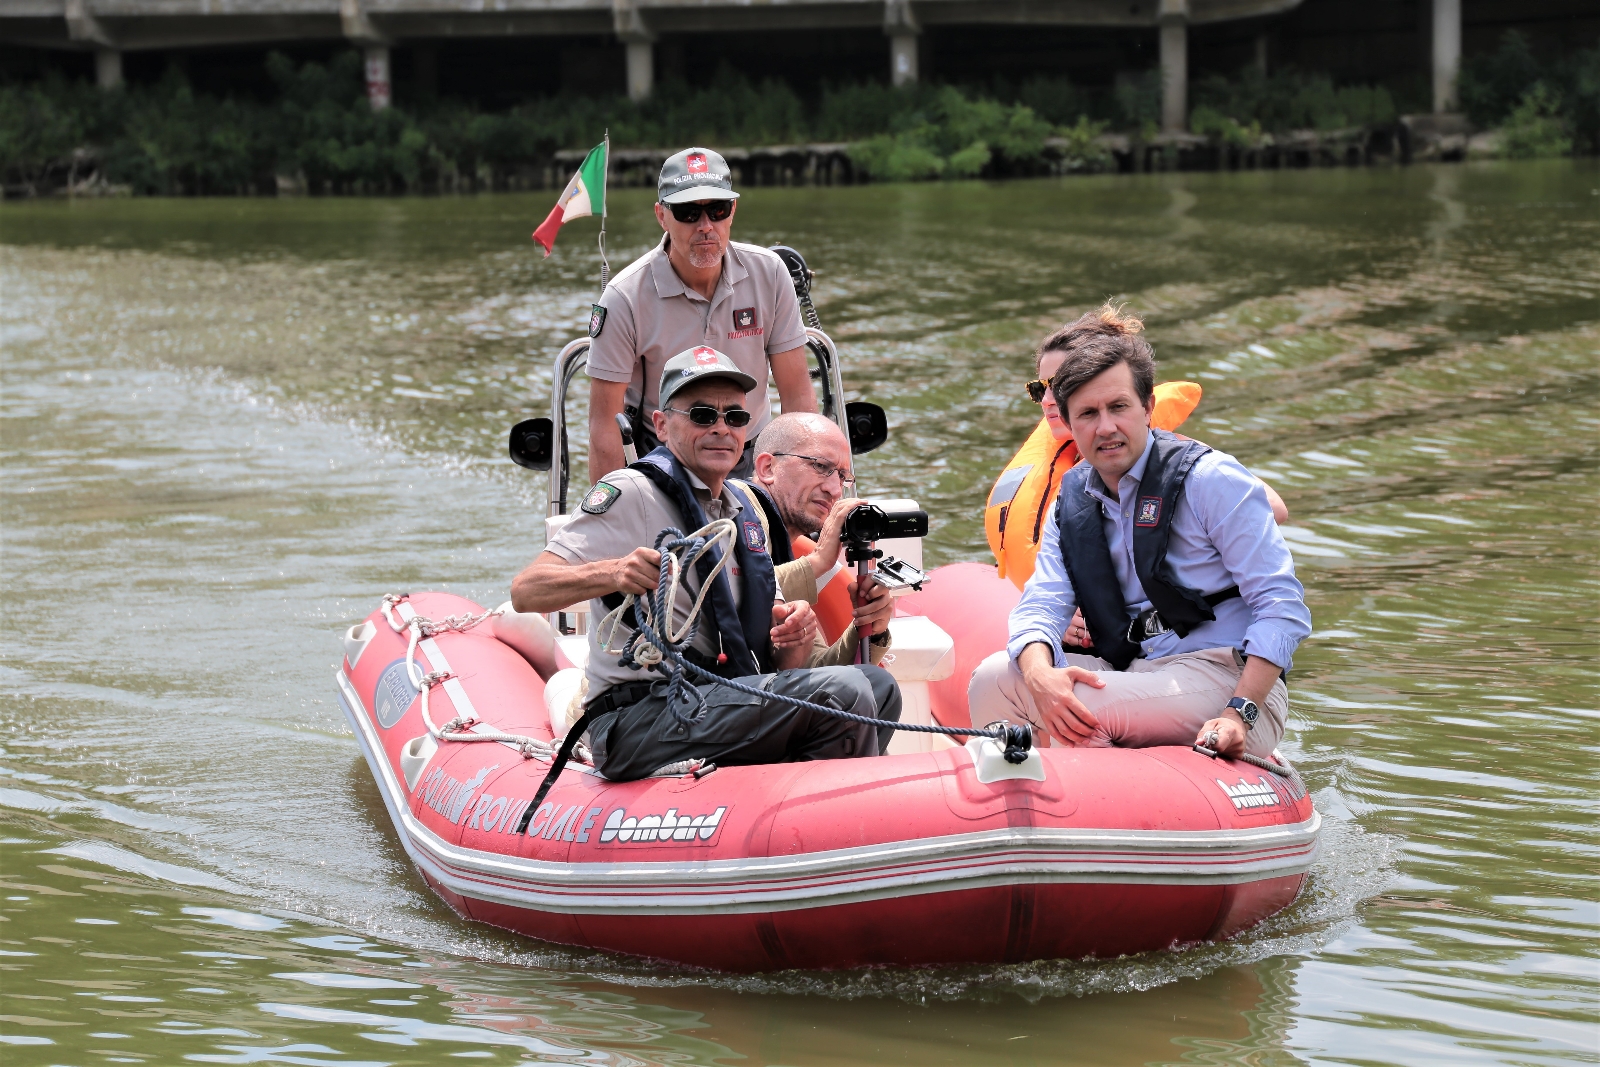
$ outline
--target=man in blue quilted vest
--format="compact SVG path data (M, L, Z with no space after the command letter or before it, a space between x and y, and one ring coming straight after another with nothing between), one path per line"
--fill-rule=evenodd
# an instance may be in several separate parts
M1049 385L1085 461L1068 472L1041 537L1036 568L1011 616L1008 648L981 663L969 686L973 722L1022 717L1057 745L1134 747L1203 744L1226 755L1270 756L1284 731L1287 708L1285 681L1294 651L1311 630L1309 609L1263 485L1234 458L1176 434L1150 428L1156 363L1141 333L1086 335L1069 352ZM1061 635L1080 608L1092 642L1087 655L1064 645Z

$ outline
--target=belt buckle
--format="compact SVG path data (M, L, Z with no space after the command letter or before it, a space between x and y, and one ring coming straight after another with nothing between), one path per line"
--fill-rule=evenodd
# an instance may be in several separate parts
M1161 619L1159 613L1154 609L1149 609L1133 619L1130 623L1128 631L1128 638L1135 643L1140 643L1171 630Z

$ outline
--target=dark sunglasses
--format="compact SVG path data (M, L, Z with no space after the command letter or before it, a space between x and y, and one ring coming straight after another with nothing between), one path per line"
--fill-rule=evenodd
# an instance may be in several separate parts
M1035 403L1041 403L1049 390L1049 380L1037 379L1026 383L1025 387L1030 400Z
M697 224L703 211L708 219L714 223L723 221L730 217L734 208L734 200L717 200L708 204L690 203L677 203L666 205L677 222L688 225Z
M731 428L740 428L748 425L752 417L751 412L740 407L732 407L723 412L708 404L697 403L692 405L686 410L668 407L663 410L684 415L697 427L708 428L714 426L720 418Z

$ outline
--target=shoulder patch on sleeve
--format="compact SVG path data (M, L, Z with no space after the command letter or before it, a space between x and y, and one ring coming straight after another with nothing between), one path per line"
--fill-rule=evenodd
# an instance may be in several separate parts
M595 484L584 497L581 503L581 510L586 513L596 515L603 514L610 509L621 494L621 489L604 481Z
M607 313L607 308L598 304L593 304L588 327L588 335L591 339L600 337L605 324Z

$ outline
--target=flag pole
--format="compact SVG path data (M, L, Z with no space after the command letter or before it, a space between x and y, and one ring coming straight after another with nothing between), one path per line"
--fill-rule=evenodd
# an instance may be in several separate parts
M609 174L610 143L609 138L609 128L606 128L604 138L604 164L602 174L602 203L601 224L598 239L598 243L601 262L601 295L603 296L608 283L609 267L605 247L605 229L608 206L607 189Z

